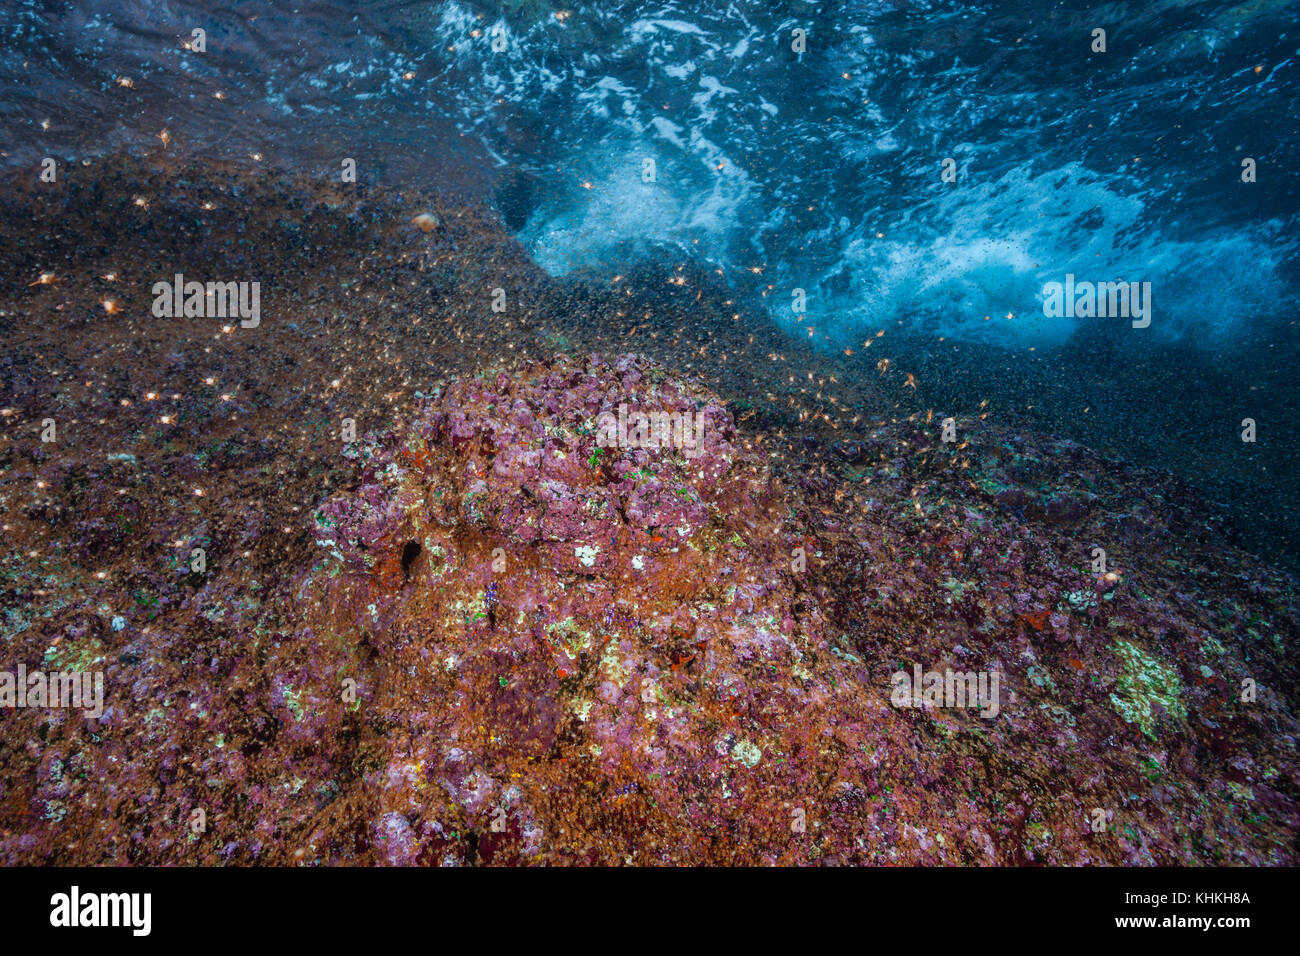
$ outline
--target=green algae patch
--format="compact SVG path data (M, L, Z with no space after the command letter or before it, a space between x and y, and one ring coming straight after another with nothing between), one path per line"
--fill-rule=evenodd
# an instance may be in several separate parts
M42 666L47 669L69 672L89 672L105 659L104 646L96 637L86 639L69 641L49 647L43 655Z
M762 751L757 745L747 740L741 740L734 744L730 752L732 758L751 769L758 764L762 756Z
M1036 860L1039 853L1045 852L1052 847L1055 841L1054 833L1046 824L1040 821L1036 821L1028 824L1025 830L1024 849L1031 860Z
M945 599L950 605L954 600L961 601L967 590L978 590L978 586L970 582L960 580L950 577L941 583L940 587L950 592L950 596Z
M1159 704L1170 715L1177 719L1184 719L1187 711L1181 700L1181 682L1173 669L1149 656L1133 643L1121 640L1114 646L1125 668L1119 679L1117 692L1110 695L1110 699L1117 712L1126 722L1137 725L1145 735L1154 739L1156 713L1154 705Z
M1080 589L1066 593L1065 599L1073 612L1084 614L1096 606L1097 601L1095 592L1088 589Z
M560 645L568 654L570 658L576 659L580 653L592 647L594 640L592 633L579 627L576 621L572 616L561 621L553 622L546 625L545 631L549 640Z
M300 722L303 718L304 714L304 709L301 702L302 694L302 690L295 690L291 687L286 687L281 694L286 705L293 714L296 720Z

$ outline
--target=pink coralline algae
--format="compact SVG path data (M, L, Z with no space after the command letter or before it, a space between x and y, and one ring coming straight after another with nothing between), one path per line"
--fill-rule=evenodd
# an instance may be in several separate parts
M458 381L416 412L412 420L357 449L364 468L359 492L324 504L317 517L321 546L343 570L321 565L303 589L323 596L309 611L310 625L374 647L374 696L362 705L389 742L386 763L374 778L375 833L392 845L406 820L423 863L464 857L465 845L449 840L449 832L480 831L476 855L597 862L725 857L742 852L727 834L763 834L766 859L777 860L796 848L790 826L802 796L777 782L834 774L845 758L831 733L870 720L870 708L854 697L854 664L833 652L816 609L798 610L792 560L807 539L761 457L738 446L730 416L715 397L628 356L609 364L595 358ZM700 447L602 447L596 434L601 415L620 406L700 420ZM626 818L612 833L592 822L602 818Z
M18 710L7 717L5 862L384 864L1295 864L1299 727L1288 702L1298 683L1286 651L1300 620L1294 580L1215 543L1176 488L1068 443L963 419L957 444L921 417L881 422L815 465L771 432L742 434L720 397L637 356L560 358L455 379L416 401L405 417L346 446L343 484L297 518L311 549L263 579L172 569L152 584L165 600L138 606L123 631L75 606L51 613L57 640L32 628L13 636L31 666L103 666L107 674L103 717ZM625 418L702 423L690 455L669 430L601 434L625 406ZM988 707L899 675L966 674L1001 696ZM126 606L122 592L100 591L94 606ZM1110 550L1105 571L1091 566L1097 542Z
M1042 520L1041 531L997 512L1013 477L968 500L959 523L927 515L970 478L933 470L928 496L903 493L916 457L876 471L877 487L912 503L895 514L819 501L815 479L787 488L757 446L739 439L720 400L632 356L606 363L595 356L462 379L439 391L406 421L353 449L362 469L358 490L325 503L316 518L324 559L301 584L309 627L359 651L353 661L365 686L357 746L370 767L357 787L375 860L397 863L806 863L1164 862L1207 858L1210 825L1235 834L1228 859L1290 860L1284 834L1295 819L1293 738L1263 740L1261 711L1233 716L1204 699L1195 727L1187 709L1213 682L1191 687L1154 648L1171 607L1116 594L1116 583L1060 562L1065 540L1089 511L1082 495L1014 486ZM973 709L891 705L889 675L923 660L927 669L998 674L1003 697L990 720ZM601 447L600 417L625 403L630 410L703 416L702 448L690 459L678 447ZM1216 767L1213 742L1259 751L1251 778ZM1212 672L1225 690L1241 659L1219 644ZM976 436L995 470L996 433Z

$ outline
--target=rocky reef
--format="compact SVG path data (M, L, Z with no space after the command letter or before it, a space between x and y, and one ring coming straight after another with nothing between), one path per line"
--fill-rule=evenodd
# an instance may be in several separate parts
M358 492L330 501L316 515L326 557L300 589L323 597L307 621L312 633L341 634L348 645L372 648L375 665L362 679L387 762L377 775L375 833L392 862L464 862L465 850L449 834L479 831L477 858L587 862L776 859L791 853L790 823L798 796L782 779L814 779L842 756L827 734L830 719L858 723L847 662L831 653L819 615L798 613L789 557L807 543L763 457L740 447L720 399L629 355L611 363L565 361L459 381L433 397L407 424L356 450L365 468ZM601 447L598 416L622 406L701 418L702 443L689 458L681 447Z
M15 347L6 360L0 507L5 529L3 669L103 671L104 710L0 709L0 862L9 863L320 864L1294 864L1297 860L1296 579L1227 544L1218 515L1174 477L1108 458L985 409L952 416L864 394L892 383L871 364L854 395L828 358L805 378L762 332L745 327L704 279L680 271L656 314L646 292L546 280L487 217L443 201L325 195L313 187L232 183L203 170L168 171L166 192L132 166L136 193L161 197L148 209L113 191L110 171L58 200L26 199L6 229L35 228L47 248L94 252L57 265L58 283L30 283L50 262L14 234L2 316ZM269 302L260 330L220 331L189 320L150 326L144 291L192 234L215 265L234 263L302 293ZM899 674L981 674L981 707L899 684ZM499 282L530 305L507 329L471 297ZM719 310L708 341L682 342L680 308ZM629 433L610 422L643 414L682 426ZM108 237L146 236L131 258ZM59 441L39 440L43 418L59 421ZM429 230L409 223L420 209L437 209ZM242 197L261 217L222 211ZM223 225L171 227L231 215Z
M1070 546L971 500L956 510L943 501L956 489L913 496L897 492L834 521L776 479L764 454L738 437L720 400L628 355L606 364L597 357L481 374L439 391L404 424L354 449L363 473L356 491L327 502L315 516L324 557L298 586L308 627L291 646L320 644L324 635L365 652L362 659L301 667L301 675L356 673L365 715L358 745L379 757L365 790L373 848L385 862L899 863L1287 861L1294 818L1294 735L1268 732L1288 714L1272 690L1250 705L1237 698L1244 677L1268 678L1189 614L1121 573L1094 575L1061 558ZM1003 691L999 712L895 705L889 676L918 660L930 668L999 673ZM705 448L692 460L671 448L600 449L597 417L622 405L703 415ZM1056 490L1039 505L1047 529L1075 526L1105 495ZM322 706L332 688L316 679L309 738L345 738L346 709ZM1019 508L1026 491L1005 473L977 493ZM862 596L857 626L837 627L847 595ZM1152 534L1153 512L1118 522ZM963 471L969 445L945 463ZM1058 444L1055 463L1083 452Z

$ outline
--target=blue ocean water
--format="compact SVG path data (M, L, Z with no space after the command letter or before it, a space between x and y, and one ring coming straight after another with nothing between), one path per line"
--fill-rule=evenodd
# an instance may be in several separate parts
M1042 1L770 3L765 0L479 4L468 2L284 3L84 2L57 4L23 0L0 11L0 124L8 163L34 163L48 153L70 157L169 131L179 145L335 173L342 156L356 158L362 179L402 183L435 178L493 198L538 262L554 274L612 270L651 247L705 262L762 304L775 322L814 326L814 340L833 345L900 323L913 332L1017 346L1063 344L1088 320L1043 316L1042 287L1069 274L1091 281L1150 281L1155 305L1149 336L1223 347L1243 328L1295 318L1297 217L1300 212L1296 4L1283 1L1112 3L1086 9ZM206 52L184 49L195 27L205 30ZM1256 182L1241 182L1244 159L1255 161ZM806 317L793 310L794 289L803 289ZM1097 29L1105 30L1106 52L1094 52ZM942 179L946 159L957 181Z

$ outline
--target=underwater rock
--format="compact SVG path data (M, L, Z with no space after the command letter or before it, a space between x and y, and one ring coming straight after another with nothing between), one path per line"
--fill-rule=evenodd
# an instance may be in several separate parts
M404 748L390 757L373 798L378 819L396 813L447 829L533 828L546 859L618 860L629 851L647 862L701 856L744 815L764 834L765 852L777 853L791 814L775 780L793 772L813 777L833 771L819 727L863 720L851 696L850 666L830 653L819 614L798 611L788 556L801 537L783 509L781 489L761 457L738 448L730 418L716 397L627 355L608 364L594 357L459 380L362 452L364 475L356 493L324 504L317 519L344 570L319 569L300 589L320 596L304 610L312 626L379 649L374 695L363 707ZM694 414L703 419L701 449L598 446L597 417L624 404L647 413ZM600 833L575 822L612 813L632 819L649 813L665 831L631 848L626 832ZM393 571L410 541L421 544L407 582ZM802 728L784 725L803 712Z
M1100 782L1135 788L1121 766L1145 767L1143 740L1168 747L1196 732L1188 720L1193 695L1151 643L1104 637L1142 632L1163 608L1144 608L1076 572L1041 563L1059 547L1021 521L948 532L945 562L1036 547L1042 555L1018 569L1003 563L943 581L937 598L927 573L883 554L827 593L826 569L808 574L792 554L816 560L829 527L807 514L809 487L780 483L765 456L741 441L718 398L631 355L608 362L596 356L480 373L441 389L406 420L362 444L357 490L321 506L333 560L312 571L298 591L318 596L303 608L312 630L376 649L361 745L383 768L363 792L375 829L396 814L410 821L415 847L396 858L492 862L1073 862L1195 859L1168 794L1197 792L1211 767L1159 771L1140 838L1092 829L1093 811L1125 802ZM924 702L890 706L888 673L909 659L1002 678L1005 693L986 713ZM621 405L704 416L703 451L691 459L675 448L600 447L596 419ZM1056 780L1061 792L1036 798L1031 820L997 810L1022 781L1043 774ZM830 622L844 595L873 589L880 599L854 639ZM993 610L993 582L1005 574L1037 581L1016 616ZM846 515L852 539L886 542L897 529ZM871 643L892 625L912 638L911 654ZM1087 515L1074 506L1047 510L1042 529ZM1253 859L1284 860L1287 852L1269 836ZM1003 635L981 652L963 646L981 633ZM1296 814L1291 798L1269 789L1283 818ZM446 834L468 832L473 844L450 850ZM1124 758L1105 742L1118 735L1132 742ZM1049 597L1048 574L1072 585ZM911 609L914 624L891 615L890 606ZM1215 803L1220 827L1236 812ZM986 777L986 760L1006 779Z
M10 236L8 326L3 577L4 671L84 667L105 672L103 715L27 707L0 711L0 862L7 864L565 864L580 863L877 864L1294 864L1300 772L1295 751L1300 589L1292 577L1225 543L1205 502L1171 479L991 416L959 419L960 443L945 443L924 411L876 414L799 417L798 391L751 389L747 373L771 380L765 331L737 321L725 355L675 335L729 324L692 321L616 289L603 299L579 279L553 287L491 214L435 198L364 197L317 185L208 171L181 178L112 166L68 177L66 207L37 192L0 226ZM124 292L121 314L97 308L108 272L132 270L139 290L194 244L228 275L236 258L318 303L271 297L256 338L220 334L200 320L140 328L149 298ZM923 677L893 701L893 677L918 673L998 676L997 715L952 701ZM510 276L530 310L510 320L463 304ZM602 443L601 416L624 407L670 427ZM658 356L535 360L559 343L604 348L613 340ZM38 441L46 409L67 407L82 424L55 444ZM60 269L58 284L28 286L49 263L102 244L101 258ZM835 384L854 408L889 382L871 374ZM703 421L698 456L675 444L672 422ZM48 320L57 311L93 319L95 335L71 335ZM408 224L412 209L440 209L444 225L425 236ZM358 439L340 439L342 417L356 418ZM157 197L147 213L129 202L135 191Z

